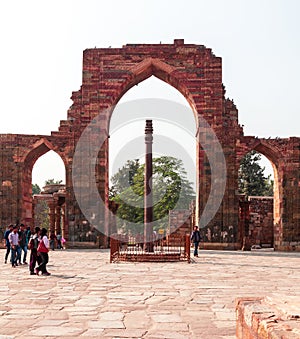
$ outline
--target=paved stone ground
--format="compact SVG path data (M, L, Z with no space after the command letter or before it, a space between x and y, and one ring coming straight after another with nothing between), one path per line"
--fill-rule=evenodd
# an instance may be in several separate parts
M48 268L52 275L48 277L30 276L27 266L14 268L1 262L0 289L0 339L9 338L68 338L72 337L97 338L198 338L203 339L224 338L235 339L235 298L245 296L268 296L299 310L300 306L300 253L268 253L208 251L200 251L200 257L190 264L185 262L175 263L126 263L110 264L108 250L68 250L50 252L50 260ZM0 250L0 258L4 258L4 250Z

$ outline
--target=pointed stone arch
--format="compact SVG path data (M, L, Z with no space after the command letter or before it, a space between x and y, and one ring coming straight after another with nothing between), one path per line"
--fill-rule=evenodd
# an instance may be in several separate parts
M253 137L245 137L241 146L240 144L237 159L239 169L240 162L245 155L251 151L254 150L265 156L271 163L274 172L273 215L273 231L274 245L276 249L284 249L282 239L283 241L285 231L288 231L289 226L285 225L287 217L287 198L289 194L288 191L290 188L286 188L288 180L286 179L287 173L286 169L288 164L291 162L290 153L285 151L290 147L291 139L281 139L277 138L273 139L269 138L269 139ZM293 183L292 181L292 186L296 186ZM295 225L292 229L296 229Z
M174 88L186 99L193 112L196 123L196 126L198 126L198 117L196 105L192 95L190 91L184 83L177 75L178 72L175 67L157 58L148 57L143 60L129 69L131 76L127 81L123 83L117 94L113 99L112 107L114 108L127 91L129 91L132 87L153 76ZM109 117L108 122L111 121Z
M21 162L32 168L34 164L38 159L49 151L51 150L58 154L59 156L62 160L65 165L66 165L66 161L65 157L63 153L58 151L57 147L50 141L47 138L43 137L42 138L37 141L36 141L31 145L28 148L24 153L20 159Z
M253 148L253 149L265 156L271 163L273 169L274 177L273 198L274 196L273 207L273 220L275 225L278 225L280 222L280 215L281 217L280 208L280 203L283 199L283 194L279 180L280 180L279 175L279 167L280 159L284 158L280 150L275 146L270 145L267 140L261 139Z
M45 137L41 137L40 139L36 140L30 145L28 147L24 153L19 159L22 169L21 179L22 183L22 208L23 214L22 218L25 222L29 224L33 224L32 213L33 204L32 193L32 170L35 163L39 158L51 150L55 152L60 158L63 162L66 170L66 163L64 155L57 151L57 147L53 145L53 143Z
M99 116L99 131L108 138L103 142L100 152L95 180L100 196L108 207L109 179L108 171L109 163L109 129L110 119L115 106L123 95L133 86L153 75L178 90L187 100L193 111L196 123L196 131L199 131L199 117L203 118L221 140L223 132L220 127L223 123L223 102L224 88L222 82L222 73L221 58L215 56L211 50L203 46L187 45L181 40L175 40L173 45L126 45L121 49L90 49L84 51L83 64L83 83L79 92L73 94L74 104L69 111L69 117L72 121L73 126L79 124L83 127L82 122L88 123ZM197 191L201 191L201 203L197 194L196 212L198 220L202 214L210 195L210 172L210 166L205 153L197 141L196 160L196 169ZM224 212L218 212L217 219L222 219L226 213L226 222L217 222L228 227L236 222L238 211L236 207L234 213ZM235 188L228 186L230 190L230 195L234 196ZM233 206L229 208L234 209L234 200L226 199ZM196 140L200 141L200 134L196 132ZM78 185L84 186L83 182L78 178ZM108 224L103 228L108 229ZM82 134L82 128L78 133Z
M253 149L262 154L274 165L277 167L279 163L279 159L282 158L281 150L277 147L268 143L268 141L264 139L259 139L255 145L254 145Z

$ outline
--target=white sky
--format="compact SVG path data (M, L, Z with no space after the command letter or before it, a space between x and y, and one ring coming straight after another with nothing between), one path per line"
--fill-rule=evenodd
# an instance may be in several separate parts
M299 60L300 50L300 22L299 18L300 2L296 0L256 0L252 1L230 0L190 0L186 1L130 0L125 1L73 0L13 0L0 2L0 45L2 49L0 55L0 72L1 118L0 133L47 134L58 129L60 120L66 119L72 92L80 89L82 74L82 53L84 49L96 47L119 47L128 43L172 43L175 38L184 38L186 43L202 44L212 49L215 55L222 57L223 63L223 82L226 87L228 97L233 98L239 110L239 122L244 125L245 134L263 137L280 137L299 136L300 109L299 94L300 64ZM63 179L64 174L57 173L58 164L47 163L41 158L34 167L33 180L41 185L48 178ZM45 163L45 169L37 168L40 162ZM146 96L151 96L149 88ZM157 93L153 88L153 96Z

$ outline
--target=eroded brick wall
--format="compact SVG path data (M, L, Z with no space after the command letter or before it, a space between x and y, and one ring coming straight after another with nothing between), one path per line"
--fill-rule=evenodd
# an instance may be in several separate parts
M249 196L249 213L250 217L249 228L249 237L250 245L259 245L263 247L273 247L273 238L274 234L273 225L273 197L253 197Z

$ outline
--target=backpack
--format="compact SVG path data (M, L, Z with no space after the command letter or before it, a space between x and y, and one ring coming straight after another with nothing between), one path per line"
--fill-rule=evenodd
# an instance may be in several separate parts
M36 249L38 248L38 244L39 242L37 237L33 238L34 237L31 237L28 244L28 249L33 250L31 249Z

